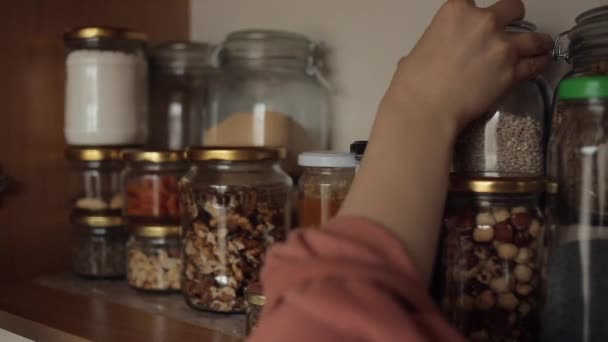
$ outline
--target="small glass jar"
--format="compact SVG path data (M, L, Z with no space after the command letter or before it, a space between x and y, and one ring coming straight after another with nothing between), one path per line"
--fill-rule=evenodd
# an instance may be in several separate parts
M124 207L124 216L128 218L129 224L179 224L181 215L180 211L178 181L186 173L188 166L183 159L183 152L175 151L129 151L121 154L127 165L122 175L125 202Z
M130 286L136 289L153 292L173 292L181 290L181 274L182 270L181 249L181 226L130 226L131 236L127 245L127 280Z
M77 275L89 278L122 278L125 274L125 258L126 254L125 247L128 237L128 233L121 217L99 216L78 216L72 218L73 232L72 255L72 266L73 272Z
M297 156L304 151L323 150L329 147L330 120L329 94L326 79L322 76L323 62L322 50L307 37L297 33L267 30L243 30L229 33L221 47L219 58L221 72L211 86L210 99L210 111L204 123L205 131L203 137L205 146L246 146L285 147L287 151L286 159L282 165L287 172L297 178L300 172L297 166Z
M453 161L453 171L459 173L470 173L489 172L498 173L511 177L519 174L523 176L543 176L545 172L545 154L550 117L550 93L545 81L541 78L520 82L510 90L499 102L495 110L484 115L469 125L458 138L455 147ZM510 25L506 30L511 34L518 34L522 32L531 32L536 30L536 26L527 22L519 22Z
M303 167L303 172L299 180L298 217L300 227L320 227L329 221L338 211L347 195L354 177L357 163L353 155L349 153L329 152L308 152L299 155L298 164Z
M149 58L150 68L149 125L147 146L154 149L175 150L182 150L189 146L202 146L203 138L202 118L206 116L209 82L215 72L212 62L212 46L202 43L187 41L177 41L162 44L151 49Z
M70 163L69 196L72 214L77 216L84 215L121 216L123 206L122 189L120 177L124 164L120 157L121 150L116 148L69 148L66 152L66 158Z
M280 168L281 152L277 149L251 147L247 148L192 148L187 151L187 157L192 163L190 170L179 183L184 214L183 256L184 260L183 293L189 306L199 309L217 312L244 312L245 306L244 290L250 283L259 281L259 274L267 248L275 242L284 240L291 225L291 208L290 199L292 184L290 177Z
M144 34L127 29L107 27L91 27L74 28L63 36L67 50L66 67L65 136L69 145L131 145L144 143L146 135L147 101L147 65L144 51L146 38Z
M245 293L247 303L246 316L246 336L249 336L258 325L263 308L265 304L266 298L263 292L262 287L260 283L250 285L246 288Z
M445 218L441 252L442 308L447 318L469 339L475 341L536 341L540 331L540 317L543 285L541 276L545 219L542 210L542 197L547 185L543 178L522 178L463 177L454 175L451 180Z

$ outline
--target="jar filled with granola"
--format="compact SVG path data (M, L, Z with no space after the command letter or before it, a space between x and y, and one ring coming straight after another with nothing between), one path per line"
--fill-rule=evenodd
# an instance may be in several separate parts
M121 150L117 148L81 148L71 147L66 152L66 157L70 165L69 192L72 214L80 216L85 215L120 216L123 205L121 180L120 175L124 165L120 157Z
M124 215L128 218L129 224L161 224L178 225L180 221L180 215L178 181L187 172L187 164L183 159L183 152L179 151L130 151L123 153L123 158L126 162L126 167L123 174L123 183L125 204L124 209Z
M284 240L291 223L291 211L290 200L292 184L291 178L279 167L282 155L280 149L249 147L235 148L192 148L188 150L187 157L193 165L180 182L181 197L184 208L184 222L183 251L184 269L182 290L189 305L198 309L219 312L244 312L245 306L244 290L250 283L259 281L259 274L267 247L276 242Z
M181 287L180 282L182 269L181 252L181 226L160 226L142 225L129 227L131 235L127 247L127 279L130 286L136 289L154 292L162 292L179 291Z
M80 276L91 278L122 278L125 274L125 247L128 237L128 233L124 225L122 217L98 216L79 216L72 218L73 232L72 257L72 268L74 273Z
M450 186L442 242L441 260L442 296L442 308L447 318L471 341L535 341L539 338L542 291L542 259L545 247L543 242L545 221L542 208L542 197L547 188L544 178L505 178L452 176Z
M349 190L354 177L357 164L355 157L351 153L328 152L307 152L299 155L298 164L303 167L303 173L299 180L299 191L298 208L299 226L304 227L319 227L328 222L338 211Z
M266 298L263 292L262 287L260 283L256 283L248 286L245 291L246 299L247 303L246 316L246 335L249 336L258 325L262 310L265 304Z

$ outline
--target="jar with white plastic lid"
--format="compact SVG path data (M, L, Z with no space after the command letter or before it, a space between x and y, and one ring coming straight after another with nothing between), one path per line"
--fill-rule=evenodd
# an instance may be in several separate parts
M66 141L71 145L133 145L145 142L147 126L147 65L144 51L147 37L142 33L123 28L92 26L76 28L65 33L64 40L67 51L66 58L65 132Z
M298 212L299 226L304 227L319 227L328 222L338 211L349 190L354 177L357 164L355 157L351 153L331 152L307 152L299 155L298 164L304 169L299 181Z

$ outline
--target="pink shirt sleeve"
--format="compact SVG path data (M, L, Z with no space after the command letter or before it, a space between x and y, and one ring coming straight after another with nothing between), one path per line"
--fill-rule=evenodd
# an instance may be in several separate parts
M322 230L310 229L299 230L291 234L287 243L275 246L268 254L262 276L265 294L267 298L260 324L249 340L254 342L285 341L333 341L465 341L442 317L427 292L402 244L386 230L376 224L361 218L339 217L330 222Z

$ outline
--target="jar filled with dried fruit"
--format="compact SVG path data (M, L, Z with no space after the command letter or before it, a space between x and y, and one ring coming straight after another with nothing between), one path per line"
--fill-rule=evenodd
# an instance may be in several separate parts
M125 228L122 217L96 216L79 216L72 218L72 224L74 228L73 234L72 255L72 268L74 273L80 276L92 278L122 278L125 274L125 247L128 237L128 232Z
M128 218L129 224L171 224L175 225L180 223L180 215L178 181L186 173L188 165L183 158L183 152L179 151L130 151L122 154L127 165L122 176L125 202L124 215Z
M127 247L127 278L129 285L136 289L154 292L162 292L179 291L181 287L180 279L182 270L181 249L181 226L158 226L142 225L129 227L131 235Z
M72 210L72 215L86 215L121 216L123 205L122 190L120 175L123 169L124 164L120 157L121 150L117 148L73 148L66 150L66 158L70 164L69 193Z
M303 173L299 180L298 216L300 227L319 227L328 222L338 211L349 190L355 175L355 169L358 163L351 153L327 152L307 152L299 155L298 164L303 167Z
M194 164L180 182L181 197L184 208L184 233L183 242L184 272L182 289L188 304L197 309L219 312L243 312L245 308L244 290L250 283L259 281L259 274L267 247L275 242L284 240L290 227L291 209L290 201L292 182L290 178L280 167L281 151L277 149L261 148L190 148L186 157Z
M453 176L451 180L442 241L441 262L442 294L442 308L447 318L468 338L474 341L536 341L540 331L540 318L542 294L541 273L544 246L543 239L545 219L542 209L542 196L546 189L546 181L542 178L505 178Z
M246 335L249 336L258 325L262 310L265 304L266 298L263 292L262 287L260 283L256 283L250 285L246 288L245 293L247 303L246 316Z

